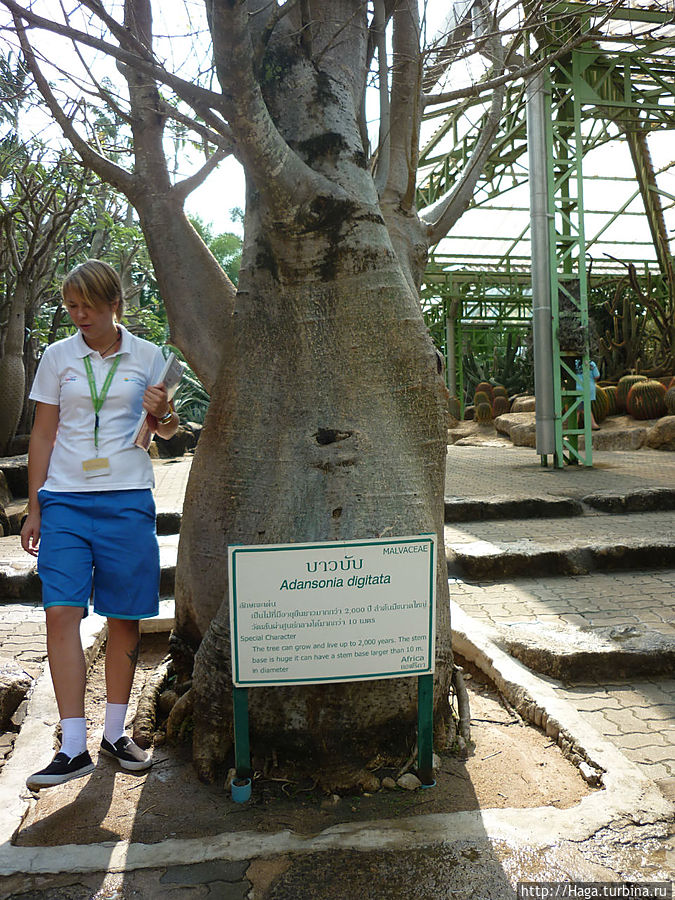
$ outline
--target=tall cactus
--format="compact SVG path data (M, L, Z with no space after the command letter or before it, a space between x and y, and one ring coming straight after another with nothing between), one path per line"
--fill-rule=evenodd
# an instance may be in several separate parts
M629 415L639 420L658 418L666 413L666 407L664 399L666 392L666 388L661 382L654 380L646 380L633 384L629 392L626 407Z

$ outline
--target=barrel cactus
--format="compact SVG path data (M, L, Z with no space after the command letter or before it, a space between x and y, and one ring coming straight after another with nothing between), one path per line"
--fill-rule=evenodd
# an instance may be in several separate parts
M493 398L493 386L489 382L483 381L477 384L474 394L474 396L480 392L487 394L489 401L491 402Z
M675 383L666 391L664 398L666 409L668 415L675 415Z
M640 375L634 375L626 375L619 379L617 390L617 410L620 412L625 412L628 406L626 406L628 394L633 385L638 382L643 382L647 380L646 376Z
M508 393L507 389L502 385L498 384L493 387L493 396L495 399L499 396L503 397L508 398Z
M448 411L451 416L459 421L461 417L461 408L459 398L455 396L450 396L448 399Z
M608 417L610 409L610 400L606 389L596 384L596 397L591 403L592 414L595 420L598 424Z
M666 411L665 400L666 388L661 382L654 380L647 380L634 383L628 394L626 405L628 414L637 419L653 419L664 415Z
M475 418L479 424L488 424L492 422L492 405L488 402L481 402L476 405Z
M481 390L476 392L474 396L474 404L476 407L482 403L487 403L491 405L492 401L491 395L486 392Z
M609 407L608 415L611 416L616 415L618 411L617 406L617 385L608 385L603 387L607 396Z
M493 413L495 417L502 415L508 412L510 408L510 404L507 397L500 395L496 395L492 405Z

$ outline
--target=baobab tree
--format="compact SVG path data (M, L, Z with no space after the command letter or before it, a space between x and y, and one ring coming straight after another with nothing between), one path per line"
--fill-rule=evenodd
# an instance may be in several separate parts
M474 33L461 23L439 41L431 57L423 50L418 0L286 0L205 0L203 12L209 44L200 44L190 78L164 65L155 47L151 0L125 0L120 21L98 0L82 0L75 18L49 19L18 0L0 0L9 13L26 61L51 114L85 164L127 196L137 211L169 317L173 342L182 349L213 398L192 468L184 507L176 584L176 620L172 646L178 670L189 672L192 685L181 707L193 718L193 757L199 777L212 779L233 745L227 550L230 545L354 539L436 532L442 548L447 393L420 310L418 291L429 248L445 234L467 206L500 118L504 64L513 48L504 46L486 0L473 4ZM253 755L272 751L298 762L302 757L326 788L372 785L366 763L407 754L416 727L416 679L402 678L384 681L256 689L249 697ZM417 210L415 184L422 113L439 78L467 46L485 55L496 81L485 113L483 134L458 183L430 209ZM50 58L57 41L73 42L83 60L92 50L115 59L122 81L114 90L88 65L89 88L127 119L134 139L128 167L111 158L88 126L86 102L66 106L48 79L38 51L40 29L49 34ZM231 152L246 171L246 202L242 263L236 291L189 223L182 209L187 196ZM446 563L442 551L437 562L436 659L434 698L436 746L444 747L453 735L449 701L453 671ZM173 177L166 154L166 131L176 122L192 130L208 151L202 168L184 179ZM372 69L380 91L380 135L371 153L365 109Z

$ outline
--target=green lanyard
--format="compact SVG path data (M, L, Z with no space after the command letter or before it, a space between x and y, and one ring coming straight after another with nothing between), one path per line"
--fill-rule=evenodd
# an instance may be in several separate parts
M97 454L99 445L98 437L99 431L99 413L104 403L114 376L121 359L120 355L116 356L113 364L108 373L99 396L96 386L90 358L88 355L84 357L84 363L88 379L90 392L95 413L94 438L94 442Z

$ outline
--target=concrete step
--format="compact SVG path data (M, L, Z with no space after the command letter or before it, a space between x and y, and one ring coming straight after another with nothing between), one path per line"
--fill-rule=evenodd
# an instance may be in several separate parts
M41 596L41 585L37 572L37 561L22 550L18 536L0 537L0 604L39 600ZM161 573L160 584L160 595L172 595L174 591L178 538L177 534L159 536Z
M675 513L668 511L622 514L595 513L571 518L549 518L487 521L445 525L445 544L449 575L462 575L479 580L494 580L523 575L577 575L595 571L675 566Z
M619 491L600 491L588 494L579 499L543 494L503 495L472 497L456 497L450 496L445 498L445 523L468 521L512 519L567 517L579 516L596 510L616 514L623 514L632 512L665 511L675 510L675 488L657 487L648 487Z
M14 499L3 507L8 521L9 529L6 535L16 535L20 534L28 502L27 498ZM158 535L173 535L179 533L182 515L180 511L175 509L157 509L156 524Z
M565 579L553 576L520 577L498 582L472 582L459 578L449 579L453 630L462 630L464 616L490 630L492 640L501 648L535 671L563 681L581 681L671 675L675 670L675 597L673 593L675 569L651 569L634 572L597 572Z

